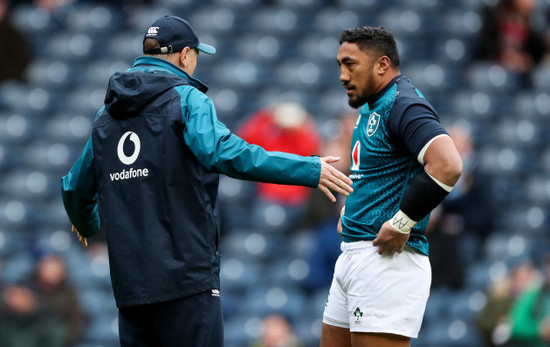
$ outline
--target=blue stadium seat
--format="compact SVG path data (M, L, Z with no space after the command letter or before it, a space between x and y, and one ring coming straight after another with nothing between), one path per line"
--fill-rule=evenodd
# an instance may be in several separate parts
M71 62L76 61L86 61L92 58L101 56L104 52L105 45L101 37L94 37L93 34L87 33L70 33L65 31L52 35L45 43L45 56L52 59L63 60Z
M248 346L249 341L253 339L250 335L251 332L257 334L259 334L261 324L260 317L243 314L225 322L224 323L224 343L225 347L235 347Z
M508 91L520 89L523 87L522 82L520 77L508 71L503 67L497 64L490 62L477 62L472 64L467 68L466 77L467 85L480 91L491 92Z
M494 126L494 137L495 141L503 146L512 146L516 148L526 148L524 149L534 148L542 141L541 138L546 136L544 127L530 120L510 118L505 118Z
M63 27L62 23L55 17L55 15L42 8L28 4L14 6L11 18L19 29L25 32L30 36L45 36L59 30Z
M143 54L142 49L143 34L132 30L120 30L113 34L110 39L106 44L105 51L105 57L111 62L120 61L125 63L131 65L136 57Z
M242 308L242 314L252 316L256 315L262 317L270 313L280 313L287 317L293 321L299 319L303 312L305 303L304 296L301 291L289 285L282 283L271 285L258 285L252 288L246 294L247 300L244 301Z
M462 5L460 7L443 12L443 17L440 23L445 23L438 29L443 33L451 37L461 38L475 40L481 29L482 25L482 19L477 9L465 9ZM466 0L471 3L475 2L479 4L480 2L476 0Z
M461 87L461 75L459 71L453 67L428 61L419 61L415 63L409 64L403 69L405 74L406 75L411 78L412 83L423 93L427 94L431 91L435 91L439 92L453 90Z
M326 8L321 8L316 12L312 21L313 25L312 31L322 35L337 35L336 39L338 39L343 30L362 25L375 25L374 21L369 19L368 14L363 12L361 18L358 13L345 7L335 8L337 7L324 7Z
M115 346L119 345L118 328L118 315L109 312L102 315L102 316L91 321L85 333L84 339L84 343L91 343L96 345L105 346Z
M542 63L534 68L535 69L531 72L533 87L537 90L546 92L550 92L550 64L546 63Z
M110 78L114 73L119 72L123 72L132 66L132 61L127 61L121 60L115 61L111 59L103 59L99 60L96 60L84 68L82 73L84 78L87 82L87 86L106 89Z
M229 253L222 253L224 259L221 265L220 279L222 288L224 291L235 292L242 294L242 290L254 286L262 279L263 275L262 270L259 264L259 259L254 260L246 257L238 257Z
M64 107L58 111L83 115L94 119L98 111L104 104L107 81L105 81L105 86L101 87L84 85L81 85L72 90L66 97L64 101Z
M84 115L72 113L57 113L52 115L46 126L42 131L46 133L48 137L54 142L59 142L72 146L70 147L77 146L83 148L91 133L93 118L88 115Z
M42 59L35 59L27 70L28 81L33 85L39 87L49 90L66 90L74 85L79 79L80 74L79 73L80 67L74 65L62 60L44 58Z
M528 178L525 184L527 195L528 202L534 205L546 206L550 205L550 182L549 178L543 172L537 173Z
M66 20L68 30L76 33L80 32L95 35L106 35L117 31L125 26L125 17L120 8L115 6L110 6L105 3L101 4L83 4L68 13Z

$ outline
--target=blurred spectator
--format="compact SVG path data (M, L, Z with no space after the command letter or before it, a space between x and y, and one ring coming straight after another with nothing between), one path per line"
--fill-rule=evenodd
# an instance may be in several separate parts
M495 209L492 190L491 179L488 175L480 169L474 146L470 133L463 127L459 125L455 125L448 128L448 131L463 161L463 171L459 180L451 192L445 199L442 204L443 208L443 214L447 217L454 216L456 225L453 227L459 229L454 231L456 234L464 232L473 237L473 241L478 243L478 248L474 257L479 257L485 241L493 230L495 214Z
M14 80L23 79L25 71L31 60L31 56L30 49L27 38L14 26L9 17L9 0L0 0L0 46L3 49L0 49L0 83L7 80Z
M340 245L342 240L336 230L341 210L345 203L345 198L340 198L336 204L332 204L324 217L319 219L316 225L313 229L314 239L314 243L311 254L308 256L309 270L308 277L303 281L303 285L308 292L313 292L319 290L327 291L331 283L333 275L335 263L341 253ZM314 193L312 196L312 200L316 199L320 200L321 197Z
M536 0L501 0L495 5L490 5L485 8L482 14L482 21L483 25L479 39L478 48L479 58L496 62L500 64L511 72L517 74L526 86L529 82L529 74L535 66L542 58L546 50L545 42L542 33L535 30L534 19L536 4Z
M5 347L57 347L64 346L67 338L67 332L65 326L57 317L40 305L39 301L35 294L27 287L19 284L7 286L2 292L2 306L0 312L0 346Z
M545 259L544 270L544 278L541 284L529 290L524 291L517 299L512 308L510 316L512 330L512 340L521 346L527 346L531 347L546 346L550 345L550 255Z
M461 289L463 285L465 265L461 250L459 248L460 235L463 225L457 215L446 213L441 205L432 211L429 224L426 230L426 235L430 245L430 250L429 257L432 270L432 281L431 288L437 288L444 287L453 290L457 290Z
M67 342L64 346L74 346L79 338L83 333L85 318L75 289L68 279L65 261L58 255L51 254L45 256L38 262L33 280L33 285L36 291L38 300L50 311L55 313L63 322L66 328L68 337Z
M250 143L264 147L267 151L282 151L306 156L319 154L320 138L313 118L299 104L282 102L261 110L251 116L236 133ZM258 183L258 194L262 199L287 205L304 204L310 194L310 189L306 187L294 186L286 186L264 183Z
M350 159L351 144L354 125L358 116L357 112L343 113L336 121L338 125L329 136L322 144L321 149L321 156L326 156L328 155L340 157L340 161L333 163L333 166L346 175L350 174ZM338 218L341 207L336 212L334 204L329 201L322 201L325 199L319 199L319 194L312 192L308 200L306 209L301 224L301 228L313 228L324 223L324 219L331 220Z
M307 203L306 210L300 224L300 228L312 229L314 240L313 252L308 257L310 271L308 276L303 283L307 290L312 291L329 288L331 282L335 263L341 252L340 248L341 238L336 231L337 224L340 217L340 212L345 202L345 197L341 196L336 204L327 201L316 191L312 191L310 198ZM332 164L339 170L349 176L350 170L350 153L353 128L358 116L357 112L343 113L337 120L337 125L330 136L323 143L320 156L331 155L341 157L340 161Z
M269 151L281 151L306 156L319 154L321 140L314 120L303 107L295 103L287 102L280 102L257 112L244 122L241 127L236 133L247 142L261 146ZM270 227L257 222L265 220L264 212L272 205L277 205L283 209L283 220L271 223L280 229L285 229L296 224L303 212L308 199L311 193L311 189L307 187L258 183L257 190L258 203L253 205L255 226Z
M510 330L509 313L517 298L524 293L527 289L531 288L537 283L539 278L537 270L532 260L529 259L520 261L509 273L503 280L496 281L490 285L487 302L484 307L475 320L476 327L480 333L486 346L507 346L510 341Z
M250 344L250 347L302 347L303 345L302 341L296 336L289 321L284 316L277 314L273 314L265 317L262 323L262 333L260 339Z
M34 0L34 4L38 7L43 9L49 12L53 12L69 5L73 4L76 0Z

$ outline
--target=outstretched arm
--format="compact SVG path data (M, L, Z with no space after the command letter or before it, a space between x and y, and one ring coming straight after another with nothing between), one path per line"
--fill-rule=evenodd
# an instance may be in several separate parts
M338 160L340 158L326 157L321 159L317 157L305 157L290 153L275 151L267 151L259 146L250 144L229 131L225 125L217 119L216 112L214 106L209 98L197 91L190 91L193 95L193 102L182 107L185 122L184 137L185 142L195 156L203 166L211 170L215 170L233 178L270 183L304 186L321 189L330 200L336 201L329 189L346 195L352 191L351 187L352 181L329 164ZM182 98L187 102L191 98Z

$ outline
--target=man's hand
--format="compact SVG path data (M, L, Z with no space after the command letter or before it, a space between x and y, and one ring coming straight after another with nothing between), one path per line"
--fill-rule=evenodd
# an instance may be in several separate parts
M373 246L378 246L378 252L380 255L389 254L391 257L395 252L400 253L402 252L406 243L410 236L410 233L405 234L401 233L396 230L390 225L389 221L386 221L381 228L373 242Z
M329 199L331 201L335 203L336 199L330 190L332 190L343 195L348 196L353 190L350 186L354 183L350 178L345 175L332 166L331 167L330 163L339 161L341 158L329 156L320 158L321 160L321 171L319 183L317 188L323 192Z
M72 232L75 232L78 238L79 242L83 244L85 246L83 247L88 247L88 243L86 238L81 235L73 225L71 229Z

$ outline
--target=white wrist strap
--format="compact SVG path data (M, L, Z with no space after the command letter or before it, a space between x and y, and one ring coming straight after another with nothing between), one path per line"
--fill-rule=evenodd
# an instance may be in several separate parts
M390 225L397 231L401 233L406 234L410 233L410 231L417 223L417 222L411 219L404 213L400 210L399 210L390 221Z

